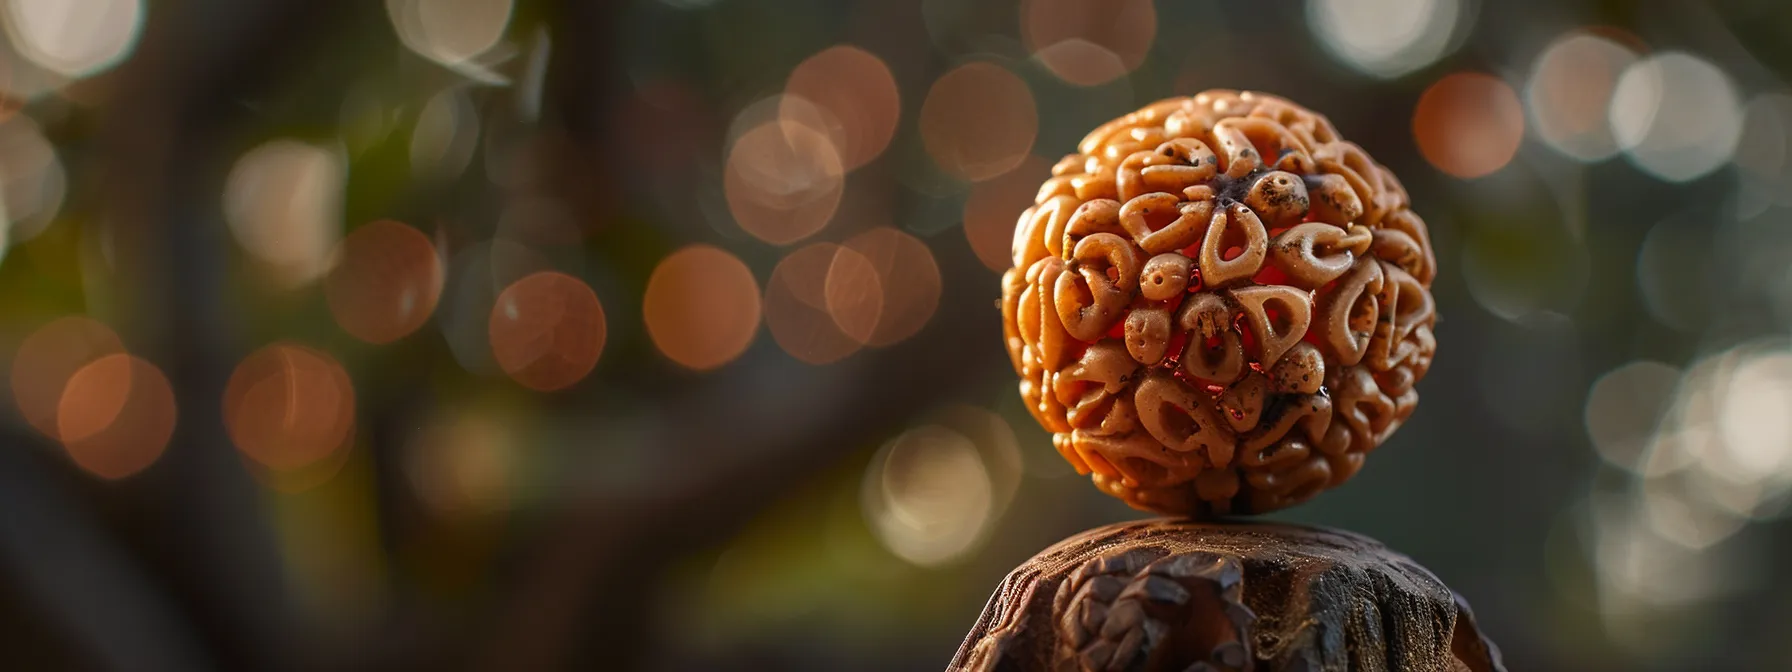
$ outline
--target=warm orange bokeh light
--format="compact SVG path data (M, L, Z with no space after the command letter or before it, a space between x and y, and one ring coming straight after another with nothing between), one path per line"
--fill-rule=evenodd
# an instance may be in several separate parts
M643 303L644 321L652 341L665 356L683 366L697 370L714 369L736 359L751 343L760 323L761 309L759 288L751 272L743 262L728 252L709 245L694 245L682 249L662 260L650 276Z
M59 438L58 407L70 378L86 365L108 355L125 352L122 343L114 331L98 321L82 316L68 316L49 322L32 333L22 341L12 363L10 381L14 400L23 419L36 430L51 438Z
M865 344L882 347L894 344L913 336L929 321L937 308L941 290L941 278L939 268L931 251L925 243L911 235L890 227L876 227L847 240L846 247L865 256L876 270L882 292L881 313L875 329Z
M157 367L146 361L121 352L104 356L82 367L70 377L60 397L56 414L57 432L70 458L85 471L105 479L120 479L139 472L156 461L165 450L175 428L177 412L173 392L168 380Z
M602 352L607 333L604 311L593 290L581 280L559 272L545 271L532 274L513 283L498 296L490 315L488 334L494 357L503 371L519 384L537 391L552 391L566 388L580 381L592 370Z
M1475 178L1493 173L1511 161L1521 143L1524 132L1524 112L1516 92L1504 81L1487 74L1465 72L1448 75L1426 90L1417 104L1413 119L1413 132L1420 151L1428 161L1441 171L1462 178Z
M859 343L869 343L875 334L884 309L884 294L877 267L859 251L844 247L834 255L826 273L823 289L824 306L838 328L844 333Z
M941 76L931 87L920 112L919 129L927 152L940 167L951 174L973 181L988 180L1012 169L1023 160L1032 147L1038 128L1037 108L1030 89L1020 78L1002 67L987 62L974 62L956 68Z
M786 85L787 102L795 99L806 100L831 114L838 128L833 129L843 167L848 170L861 166L878 157L888 145L896 130L900 116L900 93L891 71L880 58L856 46L836 45L811 56L793 70Z
M825 133L806 124L788 121L773 121L752 128L736 139L728 155L724 173L724 193L730 212L744 231L768 243L786 245L810 236L824 227L838 208L843 191L845 170L839 151Z
M390 343L406 336L424 324L435 309L443 286L444 274L441 262L430 239L424 234L400 222L379 220L355 229L339 243L324 288L329 309L342 330L357 338L373 344Z
M1021 33L1027 47L1047 69L1064 81L1075 85L1088 86L1103 84L1136 69L1147 55L1156 34L1156 15L1152 0L1026 0L1022 7Z
M355 392L346 370L329 353L296 344L276 343L255 351L238 364L228 382L223 401L224 423L233 442L242 453L266 467L281 470L301 468L333 453L351 440L355 429Z
M963 226L966 237L979 260L992 270L1005 271L1013 265L1012 249L1017 221L1023 211L1033 203L1041 184L1050 177L1051 165L1038 157L1028 156L1019 167L991 180L974 185L965 205Z
M841 330L828 310L826 292L828 277L838 255L850 255L863 261L861 254L832 243L818 242L800 248L786 255L774 269L767 283L763 305L766 323L774 339L785 352L805 363L820 365L840 360L857 351L862 345Z

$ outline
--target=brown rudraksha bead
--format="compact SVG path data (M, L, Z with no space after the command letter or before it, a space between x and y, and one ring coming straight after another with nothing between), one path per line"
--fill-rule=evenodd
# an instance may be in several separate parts
M1429 288L1437 268L1424 222L1410 209L1407 194L1392 174L1338 134L1326 118L1283 99L1258 93L1217 90L1156 103L1099 127L1057 165L1017 224L1011 269L1002 277L1005 338L1025 402L1066 460L1103 490L1140 509L1187 515L1258 513L1294 505L1355 475L1368 452L1387 439L1415 409L1415 385L1432 362L1436 316Z

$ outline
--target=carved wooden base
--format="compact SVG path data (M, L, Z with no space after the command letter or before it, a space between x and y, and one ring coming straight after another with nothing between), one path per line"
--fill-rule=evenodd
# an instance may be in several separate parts
M1498 649L1480 633L1467 604L1425 568L1369 538L1342 531L1269 523L1206 523L1161 519L1108 525L1073 536L1044 551L1011 572L999 585L948 670L1081 670L1209 672L1254 670L1504 672Z

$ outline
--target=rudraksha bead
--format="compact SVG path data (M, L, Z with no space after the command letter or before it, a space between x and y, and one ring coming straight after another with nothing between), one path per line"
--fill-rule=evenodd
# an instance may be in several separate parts
M1057 165L1017 224L1012 267L1003 277L1005 340L1026 404L1066 459L1100 488L1138 508L1179 515L1258 513L1294 505L1355 475L1368 452L1388 438L1415 409L1419 382L1432 362L1436 314L1429 289L1437 268L1426 228L1396 178L1356 145L1343 140L1325 117L1283 99L1258 93L1216 90L1153 104L1097 128Z

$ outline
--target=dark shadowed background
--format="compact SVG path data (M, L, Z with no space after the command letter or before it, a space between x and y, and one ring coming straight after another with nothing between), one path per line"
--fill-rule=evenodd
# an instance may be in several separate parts
M1784 521L1792 473L1792 6L1782 0L1307 0L1293 3L1204 0L0 0L0 374L0 657L25 669L388 669L901 670L942 668L1003 572L1057 539L1091 526L1142 515L1099 493L1061 461L1018 400L995 305L1013 223L1055 161L1097 124L1156 100L1218 87L1266 90L1311 106L1402 178L1437 247L1440 351L1416 414L1348 485L1273 518L1345 527L1409 553L1467 597L1515 670L1756 670L1792 668L1792 541Z

